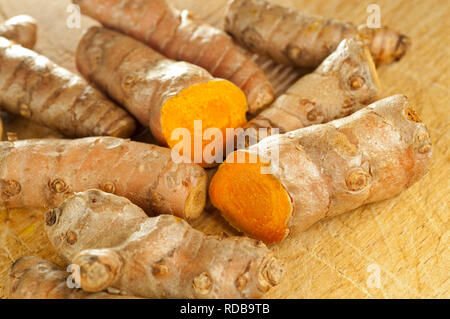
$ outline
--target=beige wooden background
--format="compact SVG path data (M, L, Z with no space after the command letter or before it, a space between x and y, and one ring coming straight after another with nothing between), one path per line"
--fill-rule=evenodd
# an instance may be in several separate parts
M450 298L450 279L449 230L450 170L450 117L449 113L450 57L450 2L437 0L400 1L396 0L375 1L337 0L322 1L304 0L271 0L312 13L360 23L367 19L366 5L377 2L381 9L381 22L407 34L412 38L412 47L400 62L378 69L385 97L399 92L407 94L429 128L433 143L433 160L431 170L426 177L396 198L360 208L340 216L317 224L304 233L272 247L276 255L285 262L286 273L280 285L265 295L272 298ZM39 37L36 50L75 72L73 52L84 29L94 23L87 18L82 18L82 29L69 29L66 25L68 0L0 0L0 21L17 14L25 13L33 15L39 22ZM4 297L4 281L12 262L23 255L38 255L60 263L43 232L42 211L4 210L0 212L0 297ZM175 4L180 8L189 8L217 26L222 24L225 0L176 0ZM301 74L259 58L257 58L280 93ZM57 135L18 118L5 117L6 130L16 132L20 138ZM194 226L209 233L234 232L214 210L210 209ZM376 287L374 279L378 274L380 286Z

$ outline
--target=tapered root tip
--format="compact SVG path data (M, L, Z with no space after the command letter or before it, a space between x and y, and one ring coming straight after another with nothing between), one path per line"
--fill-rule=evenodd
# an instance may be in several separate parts
M102 250L86 250L77 255L73 261L73 264L78 265L80 269L81 286L85 291L94 292L101 291L111 286L114 282L119 273L121 262L119 256L115 253L107 249Z
M370 28L365 25L360 25L358 28L358 33L361 39L362 39L366 42L375 61L376 65L391 63L400 59L404 56L410 45L411 41L409 37L387 27L375 28Z
M263 84L263 86L257 89L252 91L248 96L248 112L254 116L259 113L267 106L274 101L275 95L272 88L270 84Z

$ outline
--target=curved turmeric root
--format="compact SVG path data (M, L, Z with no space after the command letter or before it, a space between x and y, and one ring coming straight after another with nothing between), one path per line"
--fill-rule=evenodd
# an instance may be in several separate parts
M247 150L239 150L229 155L225 163L221 165L212 180L209 191L212 204L220 210L225 218L234 226L252 237L271 243L280 242L288 233L302 231L323 218L337 215L351 210L365 204L393 197L410 186L427 172L431 156L431 145L428 131L415 112L409 105L406 96L396 95L376 102L350 116L324 124L309 127L284 134L267 137ZM240 163L231 161L239 156L248 158ZM262 174L261 168L269 169L266 174Z
M5 111L22 116L51 128L55 129L67 136L74 137L80 137L96 135L105 135L123 137L128 137L135 131L135 123L133 118L125 111L110 101L96 89L89 85L80 77L53 63L45 57L14 43L0 36L0 104Z
M113 287L122 293L153 298L257 298L279 282L282 272L282 268L271 252L263 243L243 237L220 238L216 236L208 236L193 228L185 221L169 215L148 218L141 209L126 199L96 190L89 190L82 193L78 193L65 200L61 206L46 213L46 233L59 254L66 259L80 267L81 285L84 290L94 292Z
M20 15L11 18L4 22L4 24L0 25L0 36L8 39L26 48L31 49L33 48L36 42L37 38L37 24L34 18L26 15Z
M183 218L197 218L202 212L206 201L207 176L204 170L196 164L174 163L171 159L171 153L169 149L149 144L134 142L128 140L110 137L95 137L91 138L68 140L51 139L37 140L28 140L0 143L0 152L2 160L0 164L0 206L13 208L18 207L49 208L57 206L72 193L92 188L98 188L127 198L145 210L148 214L173 214Z
M308 15L297 10L266 2L262 0L230 0L226 20L225 29L241 44L260 55L267 56L279 63L287 65L303 67L314 67L320 64L329 54L333 52L341 41L346 38L361 38L368 46L376 64L390 63L400 59L405 53L409 44L409 39L405 36L386 27L375 29L371 29L363 25L357 27L350 23Z
M227 142L226 128L234 128L243 126L246 122L245 116L247 104L245 96L240 89L228 81L214 78L202 68L185 62L178 62L167 59L144 44L138 41L114 31L98 27L92 27L85 35L78 46L77 55L77 64L81 73L106 91L116 100L127 108L142 124L150 127L152 133L159 143L173 147L180 142L180 137L175 135L177 129L186 128L190 134L192 150L198 136L202 142L202 155L204 147L210 142L203 140L203 133L209 128L218 128L225 137L224 148ZM193 150L190 158L205 165L215 164L203 157L199 160L195 159ZM201 131L195 131L194 120L201 120L202 127Z
M227 79L242 89L247 97L249 106L249 112L253 113L273 101L274 95L272 87L262 70L235 45L230 37L223 31L213 27L194 17L186 10L179 12L164 0L140 0L136 1L120 0L73 0L74 3L80 6L82 13L94 18L106 26L123 32L146 43L166 56L172 59L186 61L200 66L206 69L215 77Z
M11 299L135 299L135 297L110 294L105 292L91 293L75 288L70 288L67 284L67 279L70 274L51 262L37 257L30 256L26 256L20 258L13 264L7 279L6 288L7 297Z
M278 128L280 133L284 133L315 124L325 123L335 119L347 116L375 101L379 97L380 86L377 73L368 49L361 42L351 39L345 39L331 55L327 57L315 71L302 77L295 83L268 108L264 110L245 126L256 130L248 132L252 141L257 142L260 138L258 134L258 128Z

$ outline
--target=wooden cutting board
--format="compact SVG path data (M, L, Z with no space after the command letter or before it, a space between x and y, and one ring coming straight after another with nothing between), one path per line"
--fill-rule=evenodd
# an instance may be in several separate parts
M397 1L379 1L382 23L404 32L412 38L412 45L408 53L400 62L379 68L379 73L383 86L383 97L402 92L407 95L430 130L433 143L433 160L431 170L426 177L396 198L365 206L335 218L317 224L299 236L291 237L272 247L276 255L284 261L286 272L281 284L269 292L266 297L277 298L450 298L450 279L449 230L450 168L450 117L449 113L450 59L450 2L437 0ZM25 13L33 16L39 21L39 36L36 50L75 72L73 53L84 29L94 24L92 20L83 17L81 29L69 29L66 25L68 0L1 0L0 5L0 22L11 16ZM4 297L4 283L12 262L23 255L37 255L61 263L43 232L42 211L15 209L0 211L0 297ZM272 0L284 5L298 8L310 13L361 23L367 19L366 7L374 1L352 1ZM214 25L221 26L225 7L225 0L176 0L175 4L180 8L190 9ZM303 73L279 66L269 61L254 57L262 66L274 84L278 95ZM19 139L59 134L29 123L23 119L8 116L4 118L5 131L16 132ZM236 234L212 208L194 226L208 233L226 232ZM146 139L145 134L139 138Z

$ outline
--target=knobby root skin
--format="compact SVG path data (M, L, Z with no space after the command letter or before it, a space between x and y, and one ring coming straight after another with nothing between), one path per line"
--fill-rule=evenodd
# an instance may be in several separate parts
M195 164L181 163L177 164L171 160L171 153L169 149L153 145L112 137L93 137L81 139L67 140L58 139L28 140L0 143L0 205L9 208L19 207L54 208L72 193L92 188L96 188L128 198L134 203L142 208L150 215L165 213L188 219L197 218L202 212L205 204L208 178L203 168Z
M325 59L315 71L301 78L288 89L285 93L278 97L273 104L247 123L246 128L255 128L247 132L255 143L266 136L258 136L258 128L278 128L280 133L284 133L312 125L324 123L347 116L377 100L380 92L380 86L377 73L372 59L366 47L360 41L352 39L344 39L333 53Z
M347 117L324 124L312 126L283 134L269 136L246 150L239 150L229 155L225 163L221 165L212 180L209 191L212 204L220 210L224 216L232 225L251 236L267 243L279 242L289 232L294 233L303 231L319 220L346 212L365 204L382 200L395 196L413 184L427 172L432 155L430 137L425 125L420 119L404 95L395 95L376 102L358 111ZM256 163L232 163L232 159L240 153L251 155L260 160ZM270 163L271 170L268 175L254 169L252 174L247 167L256 165L263 166L259 163ZM285 190L276 198L272 200L267 194L280 193L280 187ZM278 161L270 161L272 154L279 154ZM280 225L275 233L272 225ZM277 180L278 184L273 182L270 178Z
M174 216L164 215L148 218L143 211L125 198L95 190L80 192L67 199L57 208L47 213L45 230L56 251L69 262L79 265L81 276L81 285L84 290L94 292L111 287L118 290L123 294L154 298L257 298L279 282L283 272L282 266L272 253L262 242L243 237L235 237L221 238L217 236L206 235L190 226L187 222Z
M39 257L31 256L24 256L15 261L8 276L6 286L6 292L9 299L138 299L135 297L110 294L105 292L91 293L75 288L70 288L67 283L68 278L70 274L55 264Z
M386 27L373 29L363 25L357 27L350 23L308 15L297 10L270 3L263 0L229 0L225 23L225 28L238 42L252 51L261 55L269 57L279 63L292 66L307 67L317 67L327 56L333 52L341 41L346 38L358 38L363 40L368 46L376 64L390 63L399 59L405 54L410 42L408 37Z
M225 137L226 128L235 128L245 125L247 104L245 95L238 87L226 80L213 78L207 71L200 67L189 63L173 61L164 57L146 45L132 38L114 31L98 27L92 27L84 36L77 49L77 67L83 75L103 89L117 101L126 107L142 124L150 127L152 133L161 144L173 147L181 140L172 136L178 128L187 128L190 134L193 146L196 133L194 127L194 120L202 120L202 133L209 128L219 128ZM199 161L206 165L206 159L202 157ZM191 152L191 160L195 153Z
M26 48L31 49L35 46L37 38L37 24L35 19L29 16L25 15L20 15L11 18L4 22L4 24L0 25L0 36L9 39L9 40Z
M5 38L0 37L0 92L0 104L5 111L25 117L31 120L57 130L69 137L79 137L103 135L123 137L128 137L135 131L135 123L133 118L124 110L110 101L99 91L88 84L85 80L48 60L47 58L21 46L14 44Z
M82 13L87 15L97 20L107 27L121 31L149 45L171 59L185 61L201 66L210 72L213 76L226 79L232 82L242 89L247 97L249 106L249 112L254 113L273 101L274 97L272 86L261 69L235 45L230 37L223 31L208 25L185 10L181 11L175 9L164 0L139 0L135 1L121 0L73 0L74 3L80 6Z

